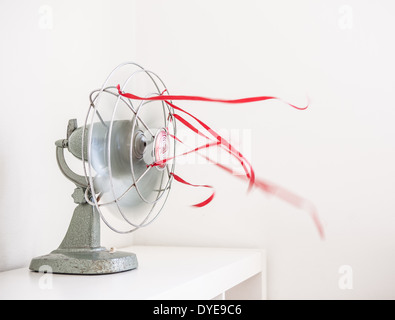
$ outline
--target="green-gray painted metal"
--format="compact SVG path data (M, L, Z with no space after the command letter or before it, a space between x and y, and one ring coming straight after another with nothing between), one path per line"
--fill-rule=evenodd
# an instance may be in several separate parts
M131 270L137 268L137 260L136 255L128 252L111 252L103 248L98 249L90 249L78 251L74 249L68 250L62 250L60 249L52 251L50 254L34 258L31 262L29 269L33 271L42 271L65 274L84 274L88 275L101 274L108 274Z
M72 274L106 274L120 272L134 269L138 267L137 259L135 253L112 251L100 246L100 216L95 207L87 203L84 195L88 186L86 178L75 173L69 168L65 160L64 153L64 148L72 149L72 153L79 158L81 158L82 148L82 129L77 127L76 119L69 120L67 132L67 139L59 140L55 142L56 148L57 161L60 169L65 176L77 186L72 195L74 202L78 204L74 211L68 230L63 240L58 249L51 252L50 254L38 257L32 259L29 269L33 271L49 271L53 273ZM72 143L73 144L69 145L69 138L73 136Z

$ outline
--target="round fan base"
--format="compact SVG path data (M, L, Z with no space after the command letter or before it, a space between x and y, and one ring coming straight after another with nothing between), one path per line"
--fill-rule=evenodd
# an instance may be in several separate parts
M64 274L84 274L88 275L117 273L134 269L138 267L137 259L135 253L123 252L111 252L103 248L98 249L84 250L78 251L72 250L55 250L47 255L34 258L31 262L29 269L38 272L44 272Z

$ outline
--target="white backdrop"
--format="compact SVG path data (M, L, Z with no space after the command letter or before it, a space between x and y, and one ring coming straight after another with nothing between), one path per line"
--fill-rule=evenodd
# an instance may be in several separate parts
M258 176L279 184L311 200L317 207L325 228L326 240L321 241L310 218L305 212L256 190L247 195L245 184L212 166L200 164L179 164L176 172L190 182L213 184L216 189L216 197L208 207L198 209L188 206L207 195L205 191L174 184L168 203L158 220L148 228L138 231L133 238L110 233L103 227L103 244L120 246L132 242L140 244L251 247L266 248L268 253L268 297L272 299L315 298L395 298L394 182L394 110L393 95L395 67L393 61L395 48L391 39L395 24L392 18L395 7L392 1L199 1L83 1L0 1L0 70L2 121L0 129L0 270L28 265L31 257L55 249L64 235L74 206L69 196L73 187L58 171L54 155L54 141L64 137L68 118L76 117L82 122L88 106L88 93L101 84L107 73L121 61L134 60L159 74L165 81L171 93L204 95L212 97L234 98L258 95L274 95L299 105L306 103L306 93L313 102L307 111L295 111L279 101L273 101L248 105L228 105L184 102L180 104L218 129L241 132L241 148L247 149ZM341 289L341 266L349 266L353 276L352 289ZM48 8L53 18L48 21Z
M321 242L312 222L306 213L258 191L246 194L247 185L209 165L177 166L179 174L190 182L214 184L217 193L213 203L202 209L189 208L189 204L204 198L203 192L175 184L170 200L158 222L135 235L135 242L183 245L262 247L268 250L268 298L395 298L395 237L394 156L395 111L393 99L395 65L393 61L395 47L391 38L391 30L395 30L395 23L392 17L395 7L391 1L230 1L143 1L136 5L137 18L136 35L139 61L161 75L172 93L198 94L213 97L235 98L257 95L275 95L299 105L306 104L306 93L313 103L307 111L297 111L279 102L274 101L241 106L197 103L179 103L216 128L251 130L251 159L258 176L277 183L313 201L317 207L325 228L326 240ZM353 289L341 290L342 275L339 271L344 265L350 266L353 273Z

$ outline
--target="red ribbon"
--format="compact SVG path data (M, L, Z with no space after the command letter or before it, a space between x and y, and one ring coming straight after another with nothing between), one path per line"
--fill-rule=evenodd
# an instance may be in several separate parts
M225 139L203 122L191 114L179 107L178 107L166 100L164 101L174 109L182 112L193 118L195 120L212 135L225 150L236 158L240 163L245 171L246 175L249 180L249 191L253 186L255 178L255 174L251 164L249 162L244 156ZM195 131L194 127L188 122L184 120L182 123L186 126L193 131ZM208 139L209 139L206 135L202 135Z
M224 148L227 152L235 157L239 161L243 168L247 176L250 180L250 187L252 186L255 176L253 169L251 165L245 157L239 152L228 142L205 124L195 117L191 115L191 114L167 101L166 101L170 106L177 110L184 112L203 124L206 129L208 129L211 134L216 138L217 142L213 144L219 145ZM201 132L189 122L179 115L175 114L172 115L188 128L194 132L204 137L210 141L214 141L208 137ZM205 147L207 148L213 146L210 144ZM166 163L167 158L161 161ZM204 146L198 148L200 149L205 148ZM187 154L187 153L180 155L181 156ZM167 159L169 160L175 157ZM248 164L249 170L247 167Z
M168 95L164 96L163 94L166 90L162 94L162 95L143 98L130 93L122 93L120 89L120 85L118 83L117 88L119 93L123 96L130 99L139 100L160 100L158 101L170 100L181 101L179 100L192 101L215 102L233 104L238 104L256 102L269 100L274 99L279 100L298 110L303 110L307 109L309 105L307 105L304 107L299 107L285 101L280 98L272 96L262 96L252 97L237 99L217 99L198 96L184 95Z
M274 99L279 100L298 110L304 110L308 108L309 104L304 107L299 107L272 96L263 96L229 100L221 99L215 99L198 96L180 95L163 95L166 90L162 92L162 95L143 98L130 93L125 93L120 90L120 84L117 88L120 95L127 98L137 100L153 100L164 101L171 107L191 117L204 128L207 132L213 136L214 141L181 116L173 113L173 117L192 131L210 141L211 142L181 154L158 161L149 165L152 166L162 165L178 156L183 156L195 152L204 157L210 162L228 172L233 174L233 170L230 168L214 161L209 158L198 153L200 150L214 146L220 146L239 161L245 172L245 176L236 175L239 178L247 178L249 182L248 190L255 186L265 192L276 196L296 207L302 209L307 210L311 216L317 228L321 238L324 238L324 230L317 213L315 206L309 201L281 187L263 180L256 178L252 166L246 158L225 139L206 124L192 114L173 104L170 100L181 100L228 103L229 104L249 103ZM177 175L172 173L175 180L186 185L197 187L213 188L212 186L206 185L197 185L189 183ZM215 190L208 199L192 206L199 207L203 207L213 200L215 194ZM183 143L180 139L172 135L169 135L176 141Z
M213 190L213 187L209 185L198 185L192 184L186 181L179 176L174 173L171 173L175 180L183 184L194 187L199 187L212 188ZM192 205L195 207L201 207L205 206L210 203L213 199L215 195L215 191L214 190L210 197L203 201L199 203Z
M318 213L314 205L308 200L282 187L267 181L260 179L255 179L254 186L263 191L279 198L283 200L297 208L307 211L310 215L319 233L321 238L324 239L325 237L324 229L319 218ZM214 161L209 158L209 157L199 154L205 158L210 162L214 164L225 171L233 174L233 170L230 168ZM244 178L244 176L236 175L236 177L240 178Z
M216 146L220 143L218 142L211 142L213 143L208 143L204 145L200 146L188 151L181 154L166 158L166 159L159 160L151 164L147 165L147 167L162 166L168 162L169 161L176 158L176 157L188 155L188 154L197 152L197 151L208 148L214 146ZM178 141L180 141L179 138Z
M267 181L260 179L256 178L254 182L254 186L264 192L270 194L279 198L283 200L297 208L307 211L310 215L322 239L325 239L324 229L321 223L316 209L314 205L308 200L282 187ZM225 171L233 175L233 171L233 169L217 162L205 155L199 153L197 154L203 157L208 161L213 164ZM201 207L211 202L214 197L214 192L212 196L207 199L199 204L193 206L197 206ZM240 175L234 175L239 178L245 178L244 176ZM179 138L177 141L184 144ZM197 187L199 185L194 185ZM180 181L176 179L177 181L182 182Z

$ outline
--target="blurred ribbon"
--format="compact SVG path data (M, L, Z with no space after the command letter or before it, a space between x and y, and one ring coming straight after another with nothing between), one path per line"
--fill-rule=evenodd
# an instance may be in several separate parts
M269 100L274 99L279 100L292 107L298 110L304 110L308 108L309 104L304 107L299 107L284 101L282 99L272 96L261 96L230 100L224 99L216 99L198 96L182 95L164 95L165 91L161 95L148 97L142 97L129 93L122 92L119 84L117 88L120 95L126 98L136 100L151 100L163 101L170 107L190 117L194 120L203 128L208 132L205 134L179 114L173 113L172 116L190 130L196 134L207 139L207 143L183 153L150 164L149 166L159 166L177 157L184 156L191 153L196 153L215 165L239 178L246 179L249 181L248 191L255 187L267 193L275 196L292 205L309 213L322 239L325 237L323 227L319 219L315 206L309 201L282 187L261 179L257 179L252 166L246 158L223 137L202 121L190 113L175 105L169 101L192 101L215 102L233 104L249 103ZM199 151L215 146L218 146L222 148L232 156L238 160L244 171L244 175L234 175L232 169L217 162L204 155L200 154ZM198 185L187 182L176 174L171 173L175 180L183 184L195 187L213 188L212 186L206 185ZM203 201L192 206L198 207L202 207L210 203L216 194L214 190L210 197ZM174 140L183 143L180 139L172 135L169 136Z

